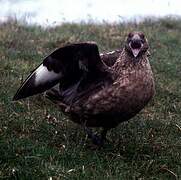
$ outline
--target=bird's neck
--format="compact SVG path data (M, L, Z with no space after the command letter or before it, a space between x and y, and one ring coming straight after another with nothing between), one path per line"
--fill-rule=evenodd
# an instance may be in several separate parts
M124 49L123 50L118 59L115 63L112 68L113 69L113 73L117 76L118 74L118 76L122 74L122 71L127 71L129 74L129 71L137 70L138 69L143 69L141 68L145 69L150 68L150 66L147 56L146 52L144 55L143 55L136 58L135 58L131 55Z
M131 55L130 53L125 50L125 48L124 48L115 64L114 65L113 67L115 70L121 68L121 70L124 66L125 68L128 67L139 66L148 62L147 54L146 53L140 56L136 57L136 58Z

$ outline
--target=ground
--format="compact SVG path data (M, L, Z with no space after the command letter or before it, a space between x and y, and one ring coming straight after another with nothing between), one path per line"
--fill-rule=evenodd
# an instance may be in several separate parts
M140 24L133 23L112 25L108 24L99 25L91 24L64 24L58 27L45 29L38 27L21 25L13 21L0 25L0 117L0 179L88 179L131 179L135 180L162 179L177 179L181 178L181 36L181 20L167 19L162 19L158 20L146 20ZM142 30L146 35L150 45L150 51L151 55L150 60L154 73L156 84L156 94L154 98L144 110L131 120L121 124L116 128L111 130L108 134L108 141L102 149L93 150L89 147L91 143L87 138L82 128L72 122L65 116L52 104L40 95L16 102L12 102L12 98L20 84L27 76L42 60L47 55L54 49L67 43L85 41L89 40L98 42L100 52L112 50L123 46L124 39L128 32L134 30Z

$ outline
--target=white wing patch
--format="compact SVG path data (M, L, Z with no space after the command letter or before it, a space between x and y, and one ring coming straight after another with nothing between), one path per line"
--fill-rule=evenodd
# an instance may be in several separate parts
M53 71L49 71L46 66L43 66L43 64L41 65L36 69L35 74L35 85L37 86L41 84L42 84L42 85L52 81L54 81L58 79L62 76L62 75L61 71L60 73L56 73Z
M114 52L116 51L111 51L105 54L109 55L116 53Z
M116 51L109 51L111 52L106 52L105 54L108 55L114 54ZM100 56L104 56L104 54L104 53L100 53Z

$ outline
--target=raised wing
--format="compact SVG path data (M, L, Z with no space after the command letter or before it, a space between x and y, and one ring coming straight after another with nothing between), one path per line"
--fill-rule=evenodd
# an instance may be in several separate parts
M96 44L88 42L89 43L83 43L71 44L60 48L56 50L44 59L42 64L39 65L27 78L20 87L12 100L17 100L43 92L49 89L61 81L65 87L70 85L79 80L85 73L94 74L101 72L103 69L104 64L102 62L100 58L98 48Z
M106 65L110 67L114 65L115 61L116 62L120 55L122 51L122 49L118 49L110 52L105 52L100 54L101 59Z

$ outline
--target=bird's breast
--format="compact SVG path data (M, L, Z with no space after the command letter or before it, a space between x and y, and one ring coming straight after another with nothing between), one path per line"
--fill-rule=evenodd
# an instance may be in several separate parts
M153 76L152 72L150 68L146 68L142 69L135 69L131 71L128 71L126 70L122 72L122 76L120 76L115 83L115 87L116 91L115 94L120 101L124 102L125 105L130 108L133 109L137 107L138 108L143 108L153 96L155 91L154 79Z
M135 68L135 70L123 70L119 76L110 84L95 92L93 90L91 94L83 103L79 103L75 106L77 110L83 112L92 116L100 114L105 114L110 115L115 114L119 114L119 116L124 115L135 114L138 112L147 104L154 94L154 84L153 77L151 69L147 68L139 69L139 70Z
M104 88L103 90L96 94L92 96L89 100L90 107L94 107L98 109L102 108L103 109L110 109L113 111L124 111L127 109L133 109L137 107L142 107L147 104L148 101L150 100L154 93L154 83L152 73L150 70L145 70L145 68L143 72L143 70L123 71L121 76L114 81L113 84L108 87Z

